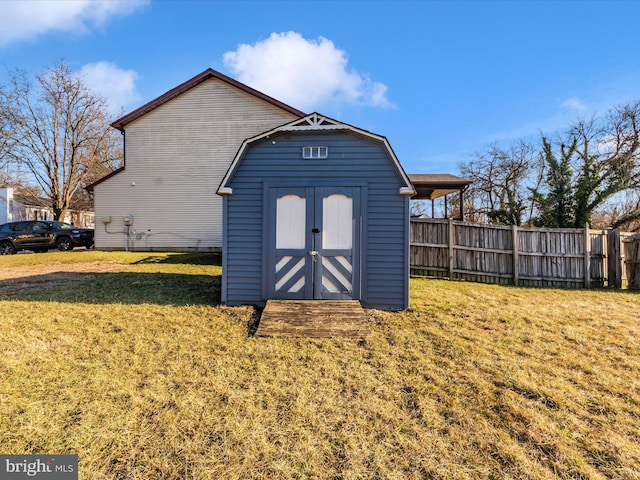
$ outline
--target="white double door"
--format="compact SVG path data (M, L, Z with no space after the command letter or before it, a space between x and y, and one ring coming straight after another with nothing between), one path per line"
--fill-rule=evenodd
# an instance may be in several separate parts
M270 189L271 227L269 232L270 246L268 283L270 298L285 299L359 299L359 291L360 193L360 187L275 187Z

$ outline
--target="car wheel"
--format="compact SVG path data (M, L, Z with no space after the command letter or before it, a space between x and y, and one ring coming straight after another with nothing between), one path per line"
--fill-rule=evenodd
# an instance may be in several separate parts
M14 246L9 242L3 242L0 246L0 255L6 255L15 254L16 250Z
M61 237L59 237L56 241L56 247L61 251L69 251L73 249L73 245L70 238L65 236Z

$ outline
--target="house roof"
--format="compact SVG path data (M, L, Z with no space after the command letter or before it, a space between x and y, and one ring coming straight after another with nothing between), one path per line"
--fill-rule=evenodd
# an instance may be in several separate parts
M13 197L13 201L28 207L44 208L52 211L52 200L48 198L45 198L33 195L25 194L14 193ZM69 209L73 211L88 211L74 199L72 199Z
M141 117L182 94L206 81L213 78L220 80L249 94L299 117L305 116L305 113L229 77L208 67L208 69L204 71L153 100L113 122L111 126L123 132L126 125ZM125 166L115 170L104 177L84 188L89 192L94 192L94 187L124 170Z
M386 137L346 124L314 112L300 119L295 120L251 138L244 141L216 192L220 195L227 195L232 194L232 190L228 185L247 147L253 143L279 133L289 132L310 131L348 131L373 140L383 144L390 156L404 184L400 189L399 194L412 195L416 193L414 188L389 143Z
M411 199L416 200L433 200L448 194L463 190L472 183L471 181L451 174L410 174L408 176L416 191L416 195Z
M14 194L13 197L14 201L26 206L45 207L49 208L51 205L51 200L36 196L32 195L18 194Z
M86 191L90 192L90 193L94 191L94 187L99 184L114 176L124 170L125 168L126 167L122 166L94 182L84 188Z
M208 69L165 93L135 110L115 121L111 125L118 130L123 131L125 126L130 123L183 93L208 80L214 78L222 81L256 97L301 118L305 113L292 107L225 75L210 68Z

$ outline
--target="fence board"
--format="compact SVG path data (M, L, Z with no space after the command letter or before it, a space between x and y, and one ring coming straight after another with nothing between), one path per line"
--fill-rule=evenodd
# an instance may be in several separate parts
M630 235L623 240L624 249L624 256L625 276L628 288L633 289L640 289L640 236L636 235L632 236Z
M410 265L412 273L420 275L443 277L488 283L578 288L607 286L612 269L610 241L606 231L583 229L550 229L527 227L509 227L436 219L411 219Z

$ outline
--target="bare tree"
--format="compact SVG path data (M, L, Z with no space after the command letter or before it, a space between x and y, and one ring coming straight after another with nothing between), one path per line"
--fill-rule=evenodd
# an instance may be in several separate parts
M17 70L10 75L10 89L0 93L0 104L5 105L9 137L13 145L11 159L26 167L47 197L51 199L51 206L57 219L63 219L79 189L89 181L97 166L111 162L114 150L113 135L108 126L105 100L91 92L76 75L72 73L67 65L60 63L36 76L35 87L25 72Z
M410 203L410 216L429 216L430 208L427 204L427 201L423 200L412 200Z
M472 201L472 206L467 211L470 218L482 218L486 221L493 223L520 225L525 221L525 216L531 202L530 189L535 187L535 182L539 175L537 171L540 161L536 150L531 144L521 141L505 149L493 144L486 153L477 154L476 158L467 163L460 166L460 173L472 182L465 196Z
M640 189L635 189L625 192L624 196L618 201L594 213L600 215L594 216L596 220L600 220L598 227L603 226L607 226L613 228L619 228L628 231L640 231Z
M640 100L636 102L619 106L609 112L605 122L605 132L600 142L603 152L603 179L600 196L602 200L599 205L595 205L594 210L611 197L620 192L625 192L624 200L619 202L620 213L610 219L610 225L614 228L623 227L636 230L640 219ZM599 196L594 199L599 200Z
M0 169L5 167L9 162L10 156L13 150L14 142L13 134L11 136L11 130L10 123L7 112L7 107L5 103L6 97L3 90L0 86Z

